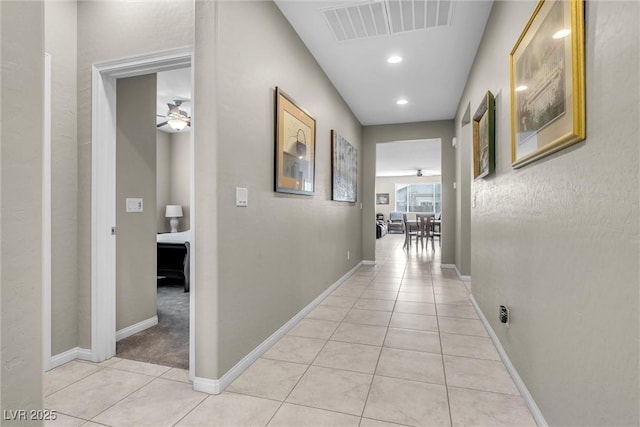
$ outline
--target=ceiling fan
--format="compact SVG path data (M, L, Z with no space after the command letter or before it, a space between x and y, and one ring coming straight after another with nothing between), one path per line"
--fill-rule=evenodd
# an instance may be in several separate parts
M158 117L166 117L165 121L158 124L157 125L158 128L164 126L168 124L171 128L177 131L181 131L187 126L191 126L191 119L186 111L182 110L179 108L184 101L180 100L174 100L173 103L168 103L169 110L165 116L158 115Z

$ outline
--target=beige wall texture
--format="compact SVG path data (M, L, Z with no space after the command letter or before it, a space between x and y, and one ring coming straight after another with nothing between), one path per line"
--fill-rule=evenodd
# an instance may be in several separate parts
M161 0L159 1L78 1L78 8L78 170L78 309L79 347L90 348L91 342L91 67L94 63L180 47L193 45L194 13L194 2L187 0Z
M190 230L191 170L192 172L191 157L191 132L180 132L171 134L170 155L170 204L182 205L183 211L183 217L179 219L179 224L178 231Z
M39 409L43 406L42 323L42 264L43 244L42 221L43 110L44 54L44 7L42 1L19 2L2 1L0 5L0 78L1 82L0 117L0 266L0 304L0 408L3 412L2 425L27 425L35 422L5 419L5 411Z
M217 61L218 69L217 158L204 158L217 166L206 174L217 174L218 251L218 280L219 373L224 373L359 262L362 258L360 194L357 203L331 202L330 130L335 129L362 152L360 124L274 3L259 1L218 2L218 26ZM316 119L315 193L311 196L274 193L274 90L277 85ZM250 204L245 208L235 207L235 187L248 187ZM197 286L209 286L214 277L199 278ZM197 183L207 182L208 178L199 175ZM216 238L199 234L198 240ZM210 140L197 139L203 144L212 144ZM358 188L362 188L361 174L358 179ZM198 324L204 329L214 325Z
M471 269L471 189L473 178L472 167L472 160L473 144L472 135L473 129L469 119L465 116L464 120L460 120L456 123L468 123L458 130L456 148L456 181L457 185L456 196L456 230L455 253L455 265L461 275L468 276L472 274ZM470 117L474 114L475 108L472 112L468 111Z
M473 183L471 197L476 197L476 207L471 209L471 250L472 292L549 425L639 425L639 270L639 107L640 103L639 20L640 4L636 2L595 1L585 3L587 140L517 170L512 169L510 162L509 64L508 55L535 7L535 2L495 2L485 33L458 110L456 132L461 135L460 119L468 102L473 112L488 89L496 96L496 171L491 177ZM498 304L511 306L512 321L509 329L497 321Z
M77 214L78 159L77 154L77 6L76 1L64 1L45 2L45 51L51 55L52 73L52 106L51 117L52 163L51 167L52 229L52 283L51 287L52 317L51 355L55 355L77 346L78 338L78 325Z
M159 233L170 232L169 219L165 217L165 209L168 204L182 205L184 217L179 219L178 231L190 230L191 168L191 132L169 133L157 131L157 229Z
M441 176L422 176L424 177L411 176L375 177L375 193L389 193L389 205L376 204L376 213L383 213L385 220L389 220L389 213L395 211L395 189L397 184L431 183L439 183L441 180ZM412 218L413 214L409 216Z
M362 162L363 176L363 191L362 196L364 201L363 218L363 259L374 261L376 236L375 231L375 214L377 207L375 203L375 196L376 144L402 140L441 138L442 198L442 264L453 264L455 255L454 243L456 230L454 226L456 213L455 191L452 186L455 179L455 151L451 144L454 133L454 121L448 121L421 122L389 125L367 126L363 127L363 158Z
M156 316L157 267L156 248L157 215L156 204L156 131L154 126L156 111L156 73L142 76L121 79L117 80L116 133L116 315L116 331L120 330ZM126 198L143 198L143 212L126 212Z
M218 367L219 357L218 352L219 330L218 319L220 310L217 303L219 287L218 272L218 202L217 198L218 186L218 177L216 163L219 142L217 120L218 103L210 101L218 99L217 89L218 73L217 67L218 33L217 23L219 2L195 1L194 71L194 91L192 95L194 108L192 118L194 136L195 188L194 195L197 223L190 225L196 229L196 239L192 241L191 248L192 258L195 263L195 283L191 282L191 292L194 292L195 318L195 371L195 376L213 379L220 376ZM205 118L199 122L198 117Z

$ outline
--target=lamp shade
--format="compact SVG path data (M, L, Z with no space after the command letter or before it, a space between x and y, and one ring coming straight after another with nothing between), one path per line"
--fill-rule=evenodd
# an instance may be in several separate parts
M165 217L170 218L172 218L183 217L183 213L182 206L180 205L166 205Z

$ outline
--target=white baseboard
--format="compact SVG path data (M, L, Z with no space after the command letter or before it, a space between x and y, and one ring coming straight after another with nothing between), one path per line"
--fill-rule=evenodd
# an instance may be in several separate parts
M537 425L546 427L548 425L544 417L525 384L510 360L505 350L491 326L487 319L481 310L474 297L470 294L470 300L495 346L506 368L510 374L527 405Z
M91 350L78 347L76 347L61 353L60 353L51 357L50 369L55 368L71 361L77 359L92 361L92 355Z
M130 336L149 328L158 324L158 316L153 316L153 317L142 321L128 327L122 329L116 332L116 341L119 341Z
M376 265L376 262L375 261L367 260L363 260L361 261L362 265Z
M200 392L216 395L221 393L222 391L220 386L221 380L213 380L205 378L198 377L194 377L192 382L194 390Z
M459 270L456 264L440 264L441 268L452 269L454 269L459 279L463 281L470 281L472 276L468 275L462 275Z
M229 385L277 342L283 337L328 296L357 270L364 262L362 261L353 268L334 283L275 332L248 354L229 370L220 378L215 380L198 377L193 378L193 388L197 391L212 394L218 394L225 390Z

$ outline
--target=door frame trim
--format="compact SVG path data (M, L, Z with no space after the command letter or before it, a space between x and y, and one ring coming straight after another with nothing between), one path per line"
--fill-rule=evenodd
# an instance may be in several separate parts
M116 79L155 73L180 68L191 67L193 77L193 50L191 46L109 61L95 63L92 67L92 127L91 236L91 357L94 362L101 362L115 355L116 347L116 240L112 230L116 223ZM193 377L195 363L195 314L195 267L191 256L192 267L190 273L190 377ZM195 233L193 229L195 222L195 206L191 206L192 248L195 242ZM194 165L194 137L191 131L191 164ZM192 166L192 183L196 172ZM192 77L192 98L194 82ZM194 199L192 186L192 204Z
M43 312L42 322L43 358L43 371L52 369L51 357L52 353L52 302L51 298L52 286L52 181L52 107L52 59L50 53L44 53L44 125L43 144L42 217L43 246L42 257L42 278L43 292L42 296Z

